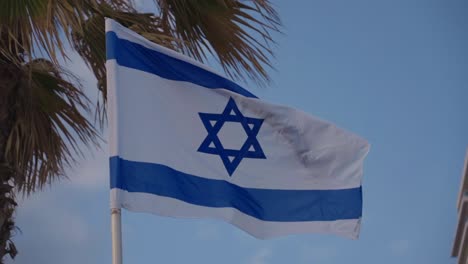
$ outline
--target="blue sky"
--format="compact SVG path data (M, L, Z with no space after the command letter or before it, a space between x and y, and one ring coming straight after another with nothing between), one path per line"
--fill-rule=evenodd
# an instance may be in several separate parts
M277 35L275 70L270 72L274 82L269 88L256 88L251 84L246 86L260 97L270 101L295 107L352 131L368 139L372 147L365 164L364 181L364 212L360 240L354 241L328 235L298 235L264 241L254 239L229 224L213 220L182 220L128 212L123 213L124 259L126 263L240 263L251 264L282 263L455 263L450 254L456 223L456 201L465 151L468 144L468 125L466 121L468 90L468 2L460 0L401 0L385 1L365 0L273 1L284 23L284 35ZM24 200L19 207L17 222L22 231L15 237L20 253L14 263L110 263L110 223L108 190L107 145L102 150L91 153L69 173L69 177ZM68 66L81 76L91 96L95 96L94 81L82 62L76 59Z

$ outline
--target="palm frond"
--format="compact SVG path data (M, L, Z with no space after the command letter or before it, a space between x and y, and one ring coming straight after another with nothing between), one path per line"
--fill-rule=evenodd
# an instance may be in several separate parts
M105 87L105 64L104 17L110 17L139 33L154 42L186 54L204 62L210 54L216 56L227 74L234 79L253 79L260 85L268 83L269 79L266 67L271 67L270 59L272 52L270 46L274 41L269 33L277 31L280 24L279 17L268 0L253 0L248 2L236 0L154 0L159 8L160 14L143 14L134 9L130 1L122 0L2 0L0 6L0 57L19 65L35 57L35 52L42 52L56 64L59 56L66 57L65 39L78 51L92 69L98 81L98 87L102 94L103 101L99 101L96 113L99 120L104 123L106 94Z
M105 32L104 21L106 17L114 19L125 26L141 34L145 37L154 42L177 51L180 45L179 40L173 36L172 32L165 32L160 25L160 19L153 14L147 13L138 13L130 7L126 6L120 7L122 11L117 10L113 7L105 3L97 6L93 13L86 19L81 27L72 29L73 46L92 70L98 82L98 88L102 95L102 101L98 101L97 106L96 116L102 125L105 120L106 91L105 46Z
M37 0L24 0L20 1L14 0L5 0L0 2L0 32L3 42L0 46L0 53L1 55L18 64L23 62L17 60L17 54L23 54L32 57L35 52L44 52L55 61L59 55L65 55L63 42L60 35L61 29L67 26L71 23L76 23L77 19L69 13L70 9L67 1Z
M47 57L57 64L60 57L67 57L66 50L66 40L71 44L71 40L70 28L80 28L85 20L103 3L110 2L109 7L129 10L132 9L130 4L124 0L114 0L110 1L102 0L2 0L0 3L0 36L2 36L2 43L0 43L0 56L6 58L10 61L20 65L23 61L18 59L18 53L22 56L28 56L30 60L35 57Z
M80 154L81 145L96 145L98 136L95 129L85 116L89 111L89 101L82 91L79 84L72 75L49 61L38 59L23 65L5 64L0 65L0 96L1 100L0 117L2 126L8 127L9 132L6 139L4 159L13 172L15 187L27 194L51 182L56 178L64 175L64 168L75 161L74 154Z
M162 27L170 29L176 32L176 37L189 44L183 47L184 53L203 61L206 57L206 52L212 53L218 57L221 64L228 75L235 79L244 79L245 76L256 81L260 84L266 84L270 79L264 66L271 67L270 58L273 54L270 45L274 42L270 33L279 31L280 19L268 0L253 0L248 2L233 0L200 0L196 1L174 0L155 0L160 9L162 23Z

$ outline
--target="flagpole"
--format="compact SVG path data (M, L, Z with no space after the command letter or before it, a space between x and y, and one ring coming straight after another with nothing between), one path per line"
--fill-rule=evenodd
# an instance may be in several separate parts
M122 244L121 223L121 209L116 208L112 208L111 211L111 224L112 246L112 264L122 264Z

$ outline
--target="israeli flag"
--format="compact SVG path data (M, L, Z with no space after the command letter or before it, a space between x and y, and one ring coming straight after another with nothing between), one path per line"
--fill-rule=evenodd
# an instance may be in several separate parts
M111 207L166 216L192 218L216 218L230 223L258 238L263 239L297 233L330 233L354 239L358 237L362 212L362 197L361 180L363 172L363 161L370 147L364 139L301 111L260 100L252 93L200 63L178 53L155 44L108 18L106 22L108 102L110 130Z

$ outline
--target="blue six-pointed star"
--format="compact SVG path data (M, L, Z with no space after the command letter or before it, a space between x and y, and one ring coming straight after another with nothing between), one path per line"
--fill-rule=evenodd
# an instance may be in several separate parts
M210 154L219 155L230 177L231 176L244 158L263 159L267 159L256 137L260 129L264 119L261 119L246 117L240 112L233 98L230 98L224 110L221 114L203 113L198 113L208 133L207 137L203 141L198 150L200 152ZM226 122L240 123L247 135L247 139L239 150L224 148L218 136L218 133Z

